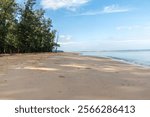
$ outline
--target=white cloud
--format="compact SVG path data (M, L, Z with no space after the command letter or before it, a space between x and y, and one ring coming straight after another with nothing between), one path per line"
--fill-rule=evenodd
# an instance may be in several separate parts
M124 8L119 6L120 5L112 5L104 7L103 11L101 12L106 13L115 13L124 12L128 12L130 10L128 8Z
M46 9L51 9L56 10L61 8L65 8L71 10L75 10L75 8L81 5L85 4L91 0L42 0L41 2L42 6Z
M102 11L100 10L96 10L98 11L89 11L82 13L74 15L76 16L90 16L102 14Z
M78 16L90 16L104 14L117 13L127 12L131 10L128 8L121 7L118 5L109 5L111 6L106 6L102 9L101 10L89 11L75 15Z
M59 42L58 43L62 45L68 45L76 43L77 42L73 42L73 39L71 35L60 35L59 38Z
M115 28L120 31L123 30L150 30L150 25L133 25L129 26L119 26Z
M120 30L131 30L140 28L142 26L136 25L134 26L119 26L115 29Z
M67 42L71 41L72 37L71 35L60 35L59 37L59 41L62 42Z

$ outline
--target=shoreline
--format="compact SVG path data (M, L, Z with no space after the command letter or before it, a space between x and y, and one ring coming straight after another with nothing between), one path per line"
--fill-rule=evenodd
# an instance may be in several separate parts
M150 69L150 66L144 65L143 64L135 63L135 62L130 62L131 61L123 60L123 59L116 59L112 57L98 57L98 56L88 56L88 55L85 55L85 56L87 56L87 57L96 57L97 58L98 57L98 58L111 59L112 61L117 61L117 62L120 62L125 64L132 65L137 67L141 67L141 68ZM83 55L84 56L84 55Z
M97 57L83 56L77 53L38 53L34 54L26 54L0 57L0 70L1 68L0 75L0 99L41 99L45 100L58 99L70 99L88 99L92 100L103 99L107 100L114 99L120 99L118 100L127 99L150 99L149 88L150 90L150 69L147 69L133 65L113 60L109 58Z
M92 57L99 58L103 58L110 59L114 61L117 61L122 63L131 65L144 68L146 69L150 69L150 66L148 65L143 64L135 62L132 62L128 60L119 58L111 57L98 56L94 55L83 55L82 53L78 53L82 56Z

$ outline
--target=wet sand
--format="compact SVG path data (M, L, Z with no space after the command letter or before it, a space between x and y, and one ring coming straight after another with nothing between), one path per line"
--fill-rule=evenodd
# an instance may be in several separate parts
M69 53L59 53L55 54L49 53L43 53L39 54L28 54L6 55L0 55L0 99L44 99L42 100L51 99L96 99L106 99L104 100L111 99L150 99L150 69L132 65L123 63L109 59L105 58L100 58L84 56L81 56L77 54Z

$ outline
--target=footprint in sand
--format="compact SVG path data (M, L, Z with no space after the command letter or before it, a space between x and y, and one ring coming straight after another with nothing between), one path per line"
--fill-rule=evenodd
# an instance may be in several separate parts
M8 81L6 80L2 80L1 82L0 80L0 84L6 83Z
M132 86L131 84L127 83L122 83L121 86L129 87Z
M65 76L61 75L60 74L59 78L65 78Z
M57 62L55 63L53 64L61 64Z
M87 69L92 69L90 68L84 68Z
M62 91L58 91L58 93L62 93Z

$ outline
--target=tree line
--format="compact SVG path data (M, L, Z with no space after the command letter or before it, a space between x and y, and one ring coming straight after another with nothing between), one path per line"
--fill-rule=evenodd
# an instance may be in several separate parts
M0 0L0 53L20 53L39 52L48 52L52 51L55 46L59 46L58 44L54 42L55 37L56 33L56 30L52 30L52 20L44 17L45 11L42 9L35 9L36 1L37 0L27 0L25 1L23 6L19 5L15 0Z

